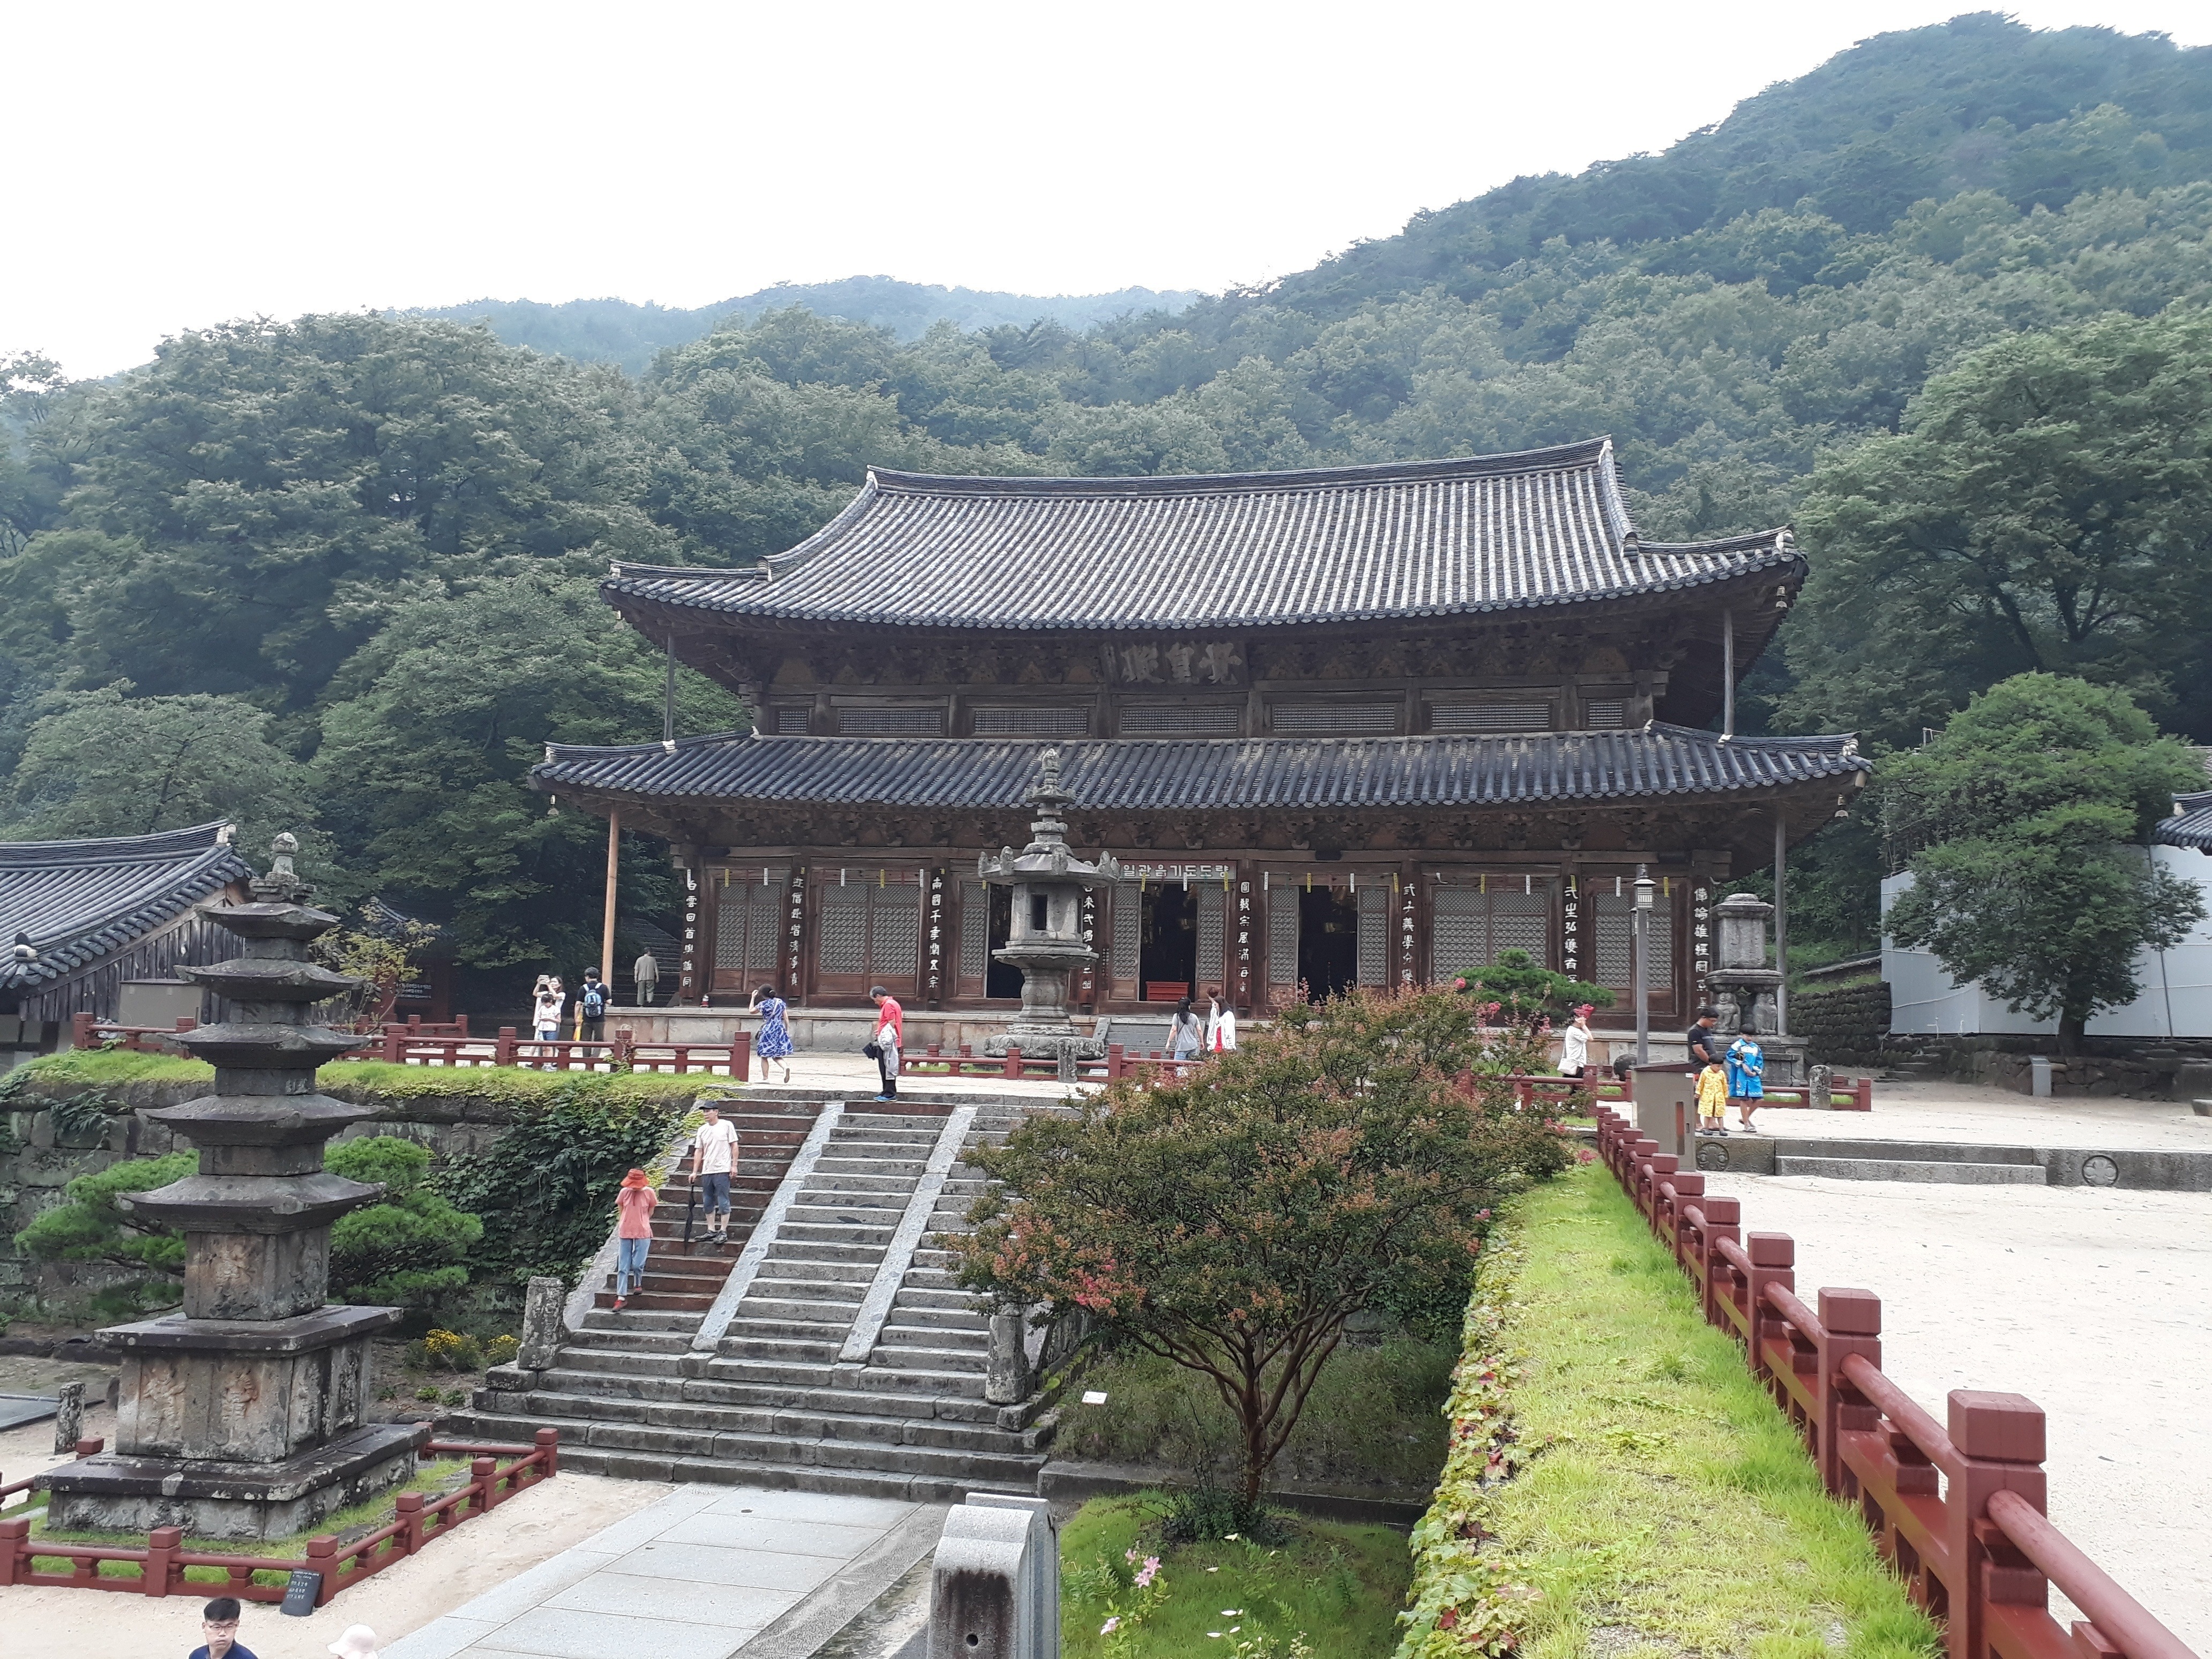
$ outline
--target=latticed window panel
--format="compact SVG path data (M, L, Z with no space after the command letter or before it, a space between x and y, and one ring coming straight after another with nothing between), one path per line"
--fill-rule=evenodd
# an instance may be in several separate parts
M747 925L750 910L749 889L741 884L724 887L719 890L714 965L720 970L743 970L746 962Z
M972 732L977 736L1016 734L1084 735L1089 731L1090 709L1082 705L1042 705L1023 707L980 707L974 709L971 717Z
M826 885L822 890L817 956L820 971L836 974L860 974L866 972L867 918L869 890L860 885Z
M888 975L913 975L917 970L920 931L921 890L909 880L904 884L893 884L870 893L873 936L869 972Z
M1552 896L1548 883L1536 884L1533 890L1491 893L1491 960L1507 949L1523 949L1539 963L1548 963Z
M1488 910L1480 894L1471 889L1443 887L1435 890L1431 923L1431 979L1439 979L1485 962L1488 944Z
M1553 879L1501 876L1468 885L1441 884L1433 889L1430 975L1437 980L1496 962L1504 951L1516 949L1526 951L1537 964L1555 968L1552 942L1553 915L1558 899Z
M1285 887L1275 889L1268 896L1267 980L1271 986L1291 987L1297 984L1300 921L1297 890Z
M1588 702L1585 705L1585 726L1587 729L1617 729L1626 726L1627 718L1627 706L1623 699L1601 699Z
M1224 985L1224 922L1225 894L1217 888L1206 886L1196 890L1196 949L1194 970L1200 988Z
M1125 736L1179 736L1237 735L1242 726L1243 705L1235 703L1177 701L1124 703L1120 714L1120 731Z
M1112 966L1116 979L1125 984L1133 982L1139 974L1142 926L1141 901L1135 890L1124 886L1115 892L1111 899Z
M940 706L912 705L862 706L840 708L837 717L839 732L845 736L942 736L945 729L945 709Z
M1402 705L1395 702L1357 703L1280 702L1273 705L1270 711L1271 730L1279 734L1346 733L1395 733Z
M1601 892L1595 896L1595 921L1594 981L1615 990L1633 990L1633 891L1624 882L1620 895ZM1674 944L1671 900L1658 896L1647 922L1647 945L1650 953L1646 983L1652 991L1671 990L1673 984Z
M959 883L960 921L957 971L964 979L979 980L986 975L988 967L988 953L989 915L988 890L982 882L964 879Z
M717 925L714 957L715 969L735 974L764 974L775 972L781 962L781 925L787 869L771 866L766 872L768 884L763 885L763 872L759 867L727 869L716 876Z
M1551 707L1548 702L1532 701L1471 701L1432 703L1430 709L1431 730L1440 732L1525 732L1549 730L1551 724Z
M1388 890L1378 887L1362 891L1358 895L1357 974L1359 984L1378 986L1389 983L1390 931L1393 911L1391 896Z

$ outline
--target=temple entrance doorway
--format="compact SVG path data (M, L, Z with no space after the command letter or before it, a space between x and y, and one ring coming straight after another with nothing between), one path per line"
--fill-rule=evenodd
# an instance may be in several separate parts
M1148 1001L1173 1001L1192 993L1196 962L1196 906L1192 891L1177 884L1146 889L1140 898L1142 925L1139 967L1143 999Z
M1309 1000L1316 1002L1345 992L1358 981L1359 908L1354 894L1331 887L1316 887L1298 894L1298 977L1304 984Z
M992 884L987 887L988 910L987 939L988 952L994 952L1006 945L1011 933L1012 889ZM1025 977L1021 969L987 955L984 994L992 998L1019 999Z

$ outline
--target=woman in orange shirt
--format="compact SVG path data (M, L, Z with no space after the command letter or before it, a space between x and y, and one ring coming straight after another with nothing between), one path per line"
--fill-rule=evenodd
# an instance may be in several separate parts
M652 1218L659 1199L643 1170L633 1168L627 1173L617 1193L617 1233L618 1252L613 1309L622 1310L630 1291L641 1286L652 1238Z

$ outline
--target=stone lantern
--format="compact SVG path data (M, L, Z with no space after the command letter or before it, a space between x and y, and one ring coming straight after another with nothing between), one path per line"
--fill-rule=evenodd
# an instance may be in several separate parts
M1063 1079L1073 1079L1075 1060L1103 1056L1102 1043L1077 1031L1067 1010L1071 975L1099 959L1082 935L1082 896L1085 887L1120 880L1122 869L1110 853L1102 853L1095 864L1074 858L1066 842L1063 812L1074 799L1060 787L1059 750L1048 747L1042 755L1042 779L1025 797L1041 814L1032 823L1033 840L1018 854L1011 847L979 858L978 874L986 884L1012 888L1009 942L993 956L1024 971L1020 1012L1004 1034L987 1039L985 1053L1003 1055L1011 1046L1027 1054L1054 1054Z
M1723 900L1714 909L1718 928L1717 963L1707 978L1723 1031L1732 1038L1744 1024L1753 1026L1765 1058L1765 1080L1771 1084L1797 1085L1805 1082L1807 1040L1780 1034L1777 993L1784 975L1767 964L1767 925L1774 907L1747 893L1736 893Z
M212 1094L149 1115L200 1148L199 1171L156 1190L118 1199L134 1213L182 1231L186 1248L182 1309L102 1333L123 1354L115 1450L62 1466L40 1477L54 1527L145 1529L173 1524L202 1537L283 1538L412 1476L428 1425L370 1425L370 1339L401 1318L398 1308L326 1305L331 1224L343 1214L381 1195L382 1188L324 1171L324 1143L374 1111L317 1092L318 1066L357 1046L360 1039L309 1022L309 1006L361 983L310 961L307 947L338 920L307 904L313 895L291 866L296 841L279 835L270 875L252 883L252 902L204 913L243 941L242 954L216 964L178 969L227 1000L226 1018L174 1039L216 1067Z

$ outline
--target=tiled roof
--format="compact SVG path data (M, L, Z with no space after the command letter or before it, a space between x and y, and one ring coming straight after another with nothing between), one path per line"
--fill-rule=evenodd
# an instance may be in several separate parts
M2159 822L2151 831L2151 840L2156 843L2212 853L2212 790L2176 797L2174 815Z
M856 500L812 538L757 567L716 569L617 564L602 591L620 609L668 607L733 616L930 627L1182 629L1462 614L1603 599L1687 588L1771 568L1794 579L1802 568L1787 530L1704 544L1666 544L1639 541L1624 504L1609 438L1501 456L1269 473L1105 478L948 477L872 470Z
M1503 805L1704 794L1818 780L1867 769L1852 737L1737 738L1655 723L1643 730L1574 733L1243 739L1091 739L1060 741L1064 783L1081 809L1133 811ZM1019 809L1036 778L1044 739L908 739L726 734L679 740L672 753L658 744L612 748L554 746L532 775L538 787L638 798L701 798L773 802Z
M60 842L0 843L0 985L33 986L58 979L134 941L234 881L250 879L254 872L228 843L228 824L220 822L148 836ZM27 964L14 961L9 947L25 935L39 954Z

